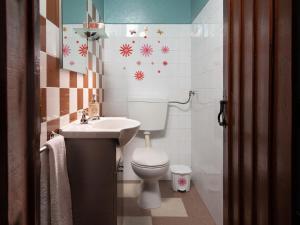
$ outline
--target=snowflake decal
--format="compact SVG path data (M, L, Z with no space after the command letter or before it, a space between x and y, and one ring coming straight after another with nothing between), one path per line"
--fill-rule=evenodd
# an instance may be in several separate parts
M178 179L178 182L179 186L185 186L187 183L186 179L182 177Z
M163 46L161 50L163 54L165 54L169 53L169 49L170 50L168 46Z
M151 45L145 44L141 47L140 51L143 56L148 57L151 55L152 55L153 51L153 47L152 49Z
M120 47L120 51L119 49L121 55L124 57L126 57L130 56L133 52L132 46L128 44L124 44Z
M166 66L168 65L168 62L167 61L163 61L163 65Z
M134 75L136 80L143 80L144 78L144 73L141 71L136 71L135 75Z
M86 56L88 52L88 48L87 44L83 44L79 47L79 51L78 49L80 55L84 57L86 57Z
M66 57L70 55L71 50L69 46L70 45L63 45L62 52L63 52L63 56Z

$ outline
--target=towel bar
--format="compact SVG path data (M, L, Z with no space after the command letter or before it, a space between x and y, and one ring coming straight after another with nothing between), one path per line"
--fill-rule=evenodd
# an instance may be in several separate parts
M52 131L50 135L50 139L52 139L57 136L60 134L58 134L53 131ZM48 147L44 145L44 147L43 145L40 149L40 153L43 152L48 149Z

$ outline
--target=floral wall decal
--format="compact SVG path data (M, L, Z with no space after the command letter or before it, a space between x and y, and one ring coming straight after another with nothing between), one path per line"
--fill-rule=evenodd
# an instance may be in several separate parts
M136 64L140 66L141 65L141 61L137 61Z
M162 30L158 29L157 32L160 36L161 35L164 33Z
M166 66L168 65L168 62L167 61L163 61L163 65Z
M136 80L143 80L144 78L144 72L140 71L136 71L135 75L134 75Z
M133 53L133 49L131 45L127 44L123 44L120 48L120 54L124 57L128 57Z
M130 34L133 35L137 33L135 30L129 30Z
M65 57L66 57L70 55L71 51L70 46L66 44L63 44L62 50L64 58Z
M62 42L61 51L63 59L63 68L67 70L74 71L78 72L83 74L86 73L87 67L86 68L87 62L88 47L86 38L83 37L79 35L75 32L74 28L82 28L82 24L64 24L63 27L63 32L62 36L63 40Z
M169 49L170 51L169 47L165 45L165 46L162 47L161 50L163 54L165 54L169 53Z
M153 47L152 49L151 45L147 44L145 44L141 47L140 51L143 56L148 57L151 55L152 55L153 51Z
M88 47L87 44L82 44L79 48L78 50L80 55L84 57L86 57L88 51Z

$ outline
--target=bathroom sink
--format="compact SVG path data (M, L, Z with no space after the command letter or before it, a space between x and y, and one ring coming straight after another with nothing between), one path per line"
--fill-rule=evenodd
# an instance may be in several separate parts
M89 121L88 124L80 124L80 121L76 121L60 129L60 133L66 138L87 138L92 139L90 138L109 139L117 139L119 146L121 147L125 145L133 138L134 138L138 131L141 124L139 121L134 120L123 117L101 117L99 120Z

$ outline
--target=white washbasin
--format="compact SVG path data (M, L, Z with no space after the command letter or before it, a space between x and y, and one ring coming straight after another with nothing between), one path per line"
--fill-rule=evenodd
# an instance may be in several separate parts
M109 139L107 138L117 139L118 143L121 147L125 145L133 138L134 138L138 131L141 124L139 121L134 120L123 117L101 117L100 120L89 121L88 124L80 124L80 121L76 121L60 129L60 133L66 138L100 138L105 139L103 138Z

